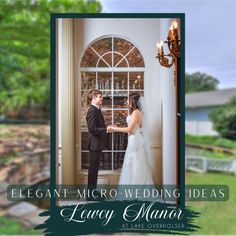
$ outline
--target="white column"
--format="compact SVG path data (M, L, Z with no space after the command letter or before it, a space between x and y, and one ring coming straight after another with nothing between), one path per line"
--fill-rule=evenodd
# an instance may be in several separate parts
M177 179L176 178L176 118L176 106L175 97L176 89L174 85L174 66L168 68L161 66L160 71L161 88L162 106L162 126L163 124L162 133L162 150L163 158L162 162L163 166L163 184L176 184ZM171 24L171 19L161 19L160 34L160 38L164 41L167 39L169 28ZM168 47L165 43L164 48L164 52L169 53Z
M59 91L58 95L59 107L59 116L58 114L59 122L59 148L61 144L61 175L59 178L62 184L75 184L75 119L74 104L75 76L74 53L74 42L73 23L73 19L59 19L59 69L58 67L59 74Z

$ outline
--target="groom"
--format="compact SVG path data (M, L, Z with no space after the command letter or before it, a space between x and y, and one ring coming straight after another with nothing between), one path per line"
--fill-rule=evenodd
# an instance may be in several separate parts
M88 142L88 149L90 153L90 160L88 172L88 189L89 193L87 196L87 200L97 201L104 200L100 195L100 193L96 190L97 186L97 181L100 159L102 154L102 150L105 149L105 145L107 132L110 132L109 128L110 127L106 128L104 118L100 108L102 104L103 98L101 90L91 90L88 95L88 101L90 102L90 106L87 112L86 119L89 133Z

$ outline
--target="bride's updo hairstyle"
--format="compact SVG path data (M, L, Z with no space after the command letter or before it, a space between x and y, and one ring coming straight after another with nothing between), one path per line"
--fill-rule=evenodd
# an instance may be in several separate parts
M129 95L129 110L130 116L134 110L139 109L138 105L139 97L140 99L140 94L136 92L132 93Z

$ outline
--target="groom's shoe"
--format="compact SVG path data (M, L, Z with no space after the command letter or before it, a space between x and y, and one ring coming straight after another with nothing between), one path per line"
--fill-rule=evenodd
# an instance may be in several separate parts
M105 199L106 198L102 197L100 193L96 190L95 191L94 189L93 194L90 194L93 196L87 196L86 199L88 201L104 201Z

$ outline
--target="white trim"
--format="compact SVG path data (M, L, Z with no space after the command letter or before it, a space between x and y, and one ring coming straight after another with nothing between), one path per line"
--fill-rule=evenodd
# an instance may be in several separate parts
M112 67L107 63L103 57L104 55L105 57L106 53L101 56L102 55L98 54L96 50L92 47L90 47L96 54L99 58L97 61L96 65L96 69L97 68L100 61L101 60L102 60L106 63L104 64L107 64L110 69ZM110 53L110 52L111 51L107 52Z
M79 60L79 64L78 67L80 67L82 60L83 56L89 47L97 41L101 40L102 39L110 37L113 38L119 38L129 41L131 43L137 48L141 55L145 55L144 54L140 48L138 48L135 42L127 37L119 35L111 34L113 35L104 35L93 40L89 43L81 53ZM144 65L145 68L145 62L143 57Z
M112 68L104 67L82 67L84 68L79 68L79 72L144 72L145 70L145 68L143 67L116 67L114 68L110 67Z
M136 49L136 46L132 46L134 47L125 55L120 54L122 53L118 53L118 52L116 53L122 55L123 56L123 60L122 58L114 67L117 67L120 63L121 62L125 59L128 65L129 65L127 58L127 57L134 49L135 47Z
M112 69L114 66L114 49L113 51L114 47L114 37L112 37Z
M120 64L120 61L121 63L124 59L126 61L127 67L129 67L129 63L126 57L122 54L118 52L115 52L115 54L117 54L121 56L123 58L119 61L118 62L115 66L112 67L115 68Z

